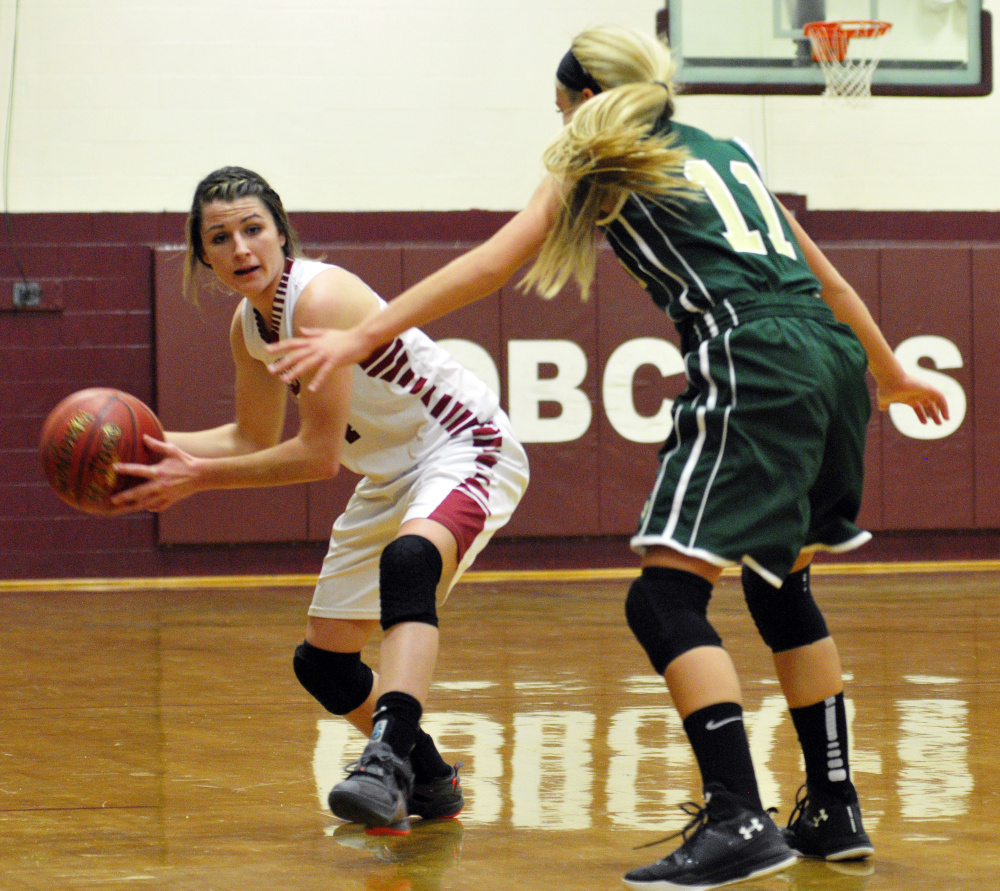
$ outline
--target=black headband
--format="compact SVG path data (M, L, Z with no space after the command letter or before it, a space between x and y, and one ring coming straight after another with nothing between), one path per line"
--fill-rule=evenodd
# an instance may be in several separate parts
M560 62L557 71L557 80L567 88L576 92L581 92L587 87L595 94L602 93L602 87L583 67L570 49L564 56Z

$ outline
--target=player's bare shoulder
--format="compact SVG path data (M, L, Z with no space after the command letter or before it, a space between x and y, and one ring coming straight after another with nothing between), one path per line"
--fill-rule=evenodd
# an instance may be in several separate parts
M352 327L380 309L379 297L362 279L345 269L331 265L315 276L302 291L295 306L294 326L298 332L304 327L322 327L347 329Z

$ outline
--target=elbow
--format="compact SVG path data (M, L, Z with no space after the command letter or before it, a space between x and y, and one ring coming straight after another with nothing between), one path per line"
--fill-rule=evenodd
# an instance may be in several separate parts
M340 472L341 466L339 451L331 450L325 450L315 454L311 462L312 468L311 476L316 480L325 480L334 478Z
M319 456L312 464L312 471L310 475L314 480L326 480L331 479L338 475L341 468L339 457L334 455Z
M301 433L296 439L299 446L298 462L304 477L313 480L323 480L333 478L339 473L341 466L341 451L340 442L343 438L343 434L339 437L326 430L316 433Z

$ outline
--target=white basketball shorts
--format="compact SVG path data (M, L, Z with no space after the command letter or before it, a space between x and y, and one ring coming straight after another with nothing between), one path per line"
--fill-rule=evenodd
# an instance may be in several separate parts
M379 563L382 550L395 538L404 522L414 519L432 519L448 527L458 542L458 569L452 578L443 578L436 593L438 606L442 605L452 588L495 532L509 521L526 488L529 476L526 452L514 436L506 415L500 412L488 422L451 439L404 474L385 482L362 478L343 512L334 523L329 546L308 612L310 616L346 619L379 619Z

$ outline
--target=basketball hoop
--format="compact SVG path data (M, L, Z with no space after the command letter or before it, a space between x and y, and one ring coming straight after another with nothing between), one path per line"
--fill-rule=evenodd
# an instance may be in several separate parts
M804 25L803 30L811 42L813 61L820 65L826 82L824 96L845 99L852 102L861 102L870 97L872 77L879 60L878 52L879 44L871 41L886 33L891 27L891 23L880 21L820 21ZM851 39L865 39L865 44L848 58L848 49Z

